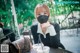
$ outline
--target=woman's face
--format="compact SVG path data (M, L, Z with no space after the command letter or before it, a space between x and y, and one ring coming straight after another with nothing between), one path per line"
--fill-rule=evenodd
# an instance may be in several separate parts
M45 8L41 6L37 8L36 11L36 15L37 19L40 24L46 23L48 21L49 15L48 11L45 9L47 8Z
M36 15L37 19L40 15L44 15L49 16L48 12L47 11L44 7L38 7L36 13Z

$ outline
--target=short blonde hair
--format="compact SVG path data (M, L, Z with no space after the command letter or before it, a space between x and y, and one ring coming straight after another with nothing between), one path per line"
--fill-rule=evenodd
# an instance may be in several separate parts
M34 11L35 18L37 14L37 12L39 7L43 7L46 11L48 15L49 16L50 16L50 12L48 6L44 4L37 4Z

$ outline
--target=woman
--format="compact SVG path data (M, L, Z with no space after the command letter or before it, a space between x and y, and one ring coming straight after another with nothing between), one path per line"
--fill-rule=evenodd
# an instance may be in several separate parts
M42 4L38 4L35 9L35 16L39 23L35 25L34 24L31 28L31 30L34 40L35 43L39 43L39 40L46 46L53 47L51 48L56 48L60 47L64 49L66 49L64 47L60 42L60 33L59 29L60 31L59 25L50 23L49 20L50 13L49 10L48 6L44 4L40 5ZM40 37L41 39L38 38Z

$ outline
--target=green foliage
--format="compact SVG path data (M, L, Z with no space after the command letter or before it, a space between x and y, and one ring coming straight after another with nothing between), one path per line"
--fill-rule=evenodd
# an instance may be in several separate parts
M80 10L80 5L79 4L80 4L80 1L79 0L76 0L76 1L79 1L79 4L67 3L67 2L66 3L62 1L66 1L66 0L55 0L53 2L55 2L55 4L51 3L50 0L14 0L15 8L16 9L16 13L17 13L17 20L18 20L18 23L23 23L24 24L24 21L28 21L28 24L27 25L31 25L32 24L32 21L34 19L34 9L36 5L37 5L38 3L44 3L48 5L50 9L50 14L51 14L51 16L54 16L54 15L68 14L71 10ZM6 23L6 26L9 23L10 24L13 18L12 16L12 12L11 12L11 1L10 0L0 0L0 21L2 21L2 22ZM68 2L69 0L67 0ZM73 0L74 2L75 0ZM29 21L28 21L29 20Z

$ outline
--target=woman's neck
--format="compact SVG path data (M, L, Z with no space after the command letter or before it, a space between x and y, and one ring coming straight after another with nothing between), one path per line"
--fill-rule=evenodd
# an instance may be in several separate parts
M47 23L44 23L40 25L43 33L45 34L47 30L47 29L50 25L50 22L45 22Z

